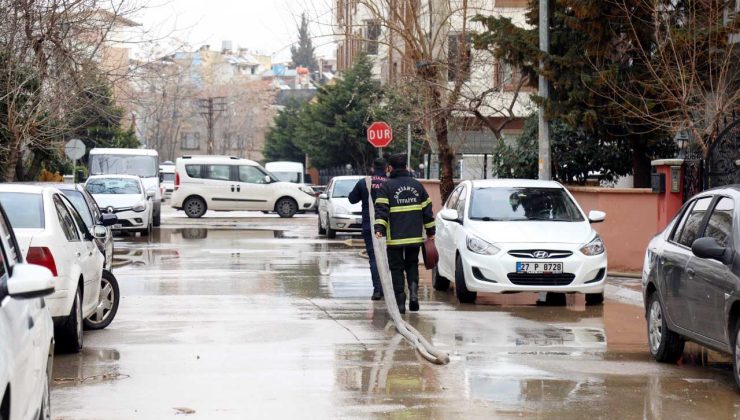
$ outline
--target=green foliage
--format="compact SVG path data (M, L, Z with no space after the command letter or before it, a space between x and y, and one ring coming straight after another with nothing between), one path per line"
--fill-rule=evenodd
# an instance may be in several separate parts
M298 135L298 131L301 115L303 108L298 101L292 100L286 104L284 109L279 112L274 121L274 125L266 135L265 146L263 153L265 157L268 161L279 161L281 160L303 162L305 156L302 150L297 146L295 141Z
M111 86L107 81L95 79L85 91L84 106L75 113L73 127L76 127L68 138L78 138L84 142L88 151L94 147L127 148L138 148L140 144L132 128L122 128L121 124L125 111L116 105L113 96Z
M596 156L578 158L579 164L594 164L592 171L606 173L635 173L637 185L649 182L649 158L657 151L665 151L666 134L657 127L648 125L643 121L627 118L624 113L610 98L610 92L604 81L607 73L626 84L638 79L645 80L650 77L640 62L639 57L627 57L619 53L617 34L624 30L624 21L614 17L621 15L616 1L555 0L550 25L550 53L546 55L539 51L538 24L538 0L530 0L530 9L527 15L528 30L517 26L507 17L475 16L474 21L481 23L485 30L473 36L474 47L487 50L517 67L529 77L530 83L535 86L540 73L550 82L550 98L544 102L547 118L555 122L552 132L562 131L564 127L574 127L579 136L577 154L592 153ZM605 145L617 145L632 154L632 171L624 171L625 153L619 153L620 163L610 167L599 164L602 160L597 155L605 153L611 156ZM558 168L574 167L574 162L566 162L564 155L553 154L554 166ZM644 28L637 28L636 32L646 43L649 35ZM569 171L569 178L576 181L583 170ZM544 58L544 71L539 69L538 62ZM638 14L644 11L636 6L633 11ZM542 97L534 96L536 102L543 103ZM646 92L646 99L650 104L650 92ZM593 140L598 146L587 145Z
M313 103L309 104L300 115L296 141L299 148L309 155L311 161L318 169L351 163L356 167L365 167L376 154L375 149L366 141L366 130L370 122L370 107L379 99L381 92L380 87L372 78L372 62L365 56L359 56L353 68L344 73L335 84L321 87Z
M298 28L298 45L291 47L291 56L293 65L300 66L308 68L311 72L320 70L315 55L315 48L313 47L311 37L308 26L308 20L304 12L301 16L301 22Z

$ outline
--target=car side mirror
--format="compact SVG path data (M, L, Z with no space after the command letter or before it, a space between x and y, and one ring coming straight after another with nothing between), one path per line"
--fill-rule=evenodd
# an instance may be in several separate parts
M604 222L606 217L606 213L602 211L594 210L593 210L589 212L588 217L589 222L593 224L596 223L600 223Z
M444 209L440 211L440 216L443 220L450 221L459 223L461 222L458 211L455 209Z
M692 251L695 256L705 259L713 259L726 264L727 254L727 248L721 246L715 238L708 237L704 237L695 240L692 245Z
M326 193L322 193L319 195L319 199L324 200L328 199L328 195Z
M155 197L155 192L153 191L147 190L146 195L147 198L150 199Z
M92 231L93 237L94 237L98 239L104 239L107 235L107 231L106 227L99 225L95 225L93 228L93 233Z
M7 281L7 294L12 297L18 299L25 299L36 298L51 295L54 291L53 273L49 270L41 265L25 264L16 264L13 268L12 276Z
M264 180L265 183L268 184L272 182L272 178L268 175L265 175Z
M109 227L114 225L118 222L118 218L117 215L109 213L104 213L101 215L101 219L100 221L103 227Z

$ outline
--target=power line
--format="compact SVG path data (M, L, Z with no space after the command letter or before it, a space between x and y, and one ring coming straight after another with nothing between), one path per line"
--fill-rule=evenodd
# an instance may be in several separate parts
M210 155L214 154L214 126L221 114L226 111L227 106L225 97L210 97L198 99L199 114L206 120L207 126L207 154Z

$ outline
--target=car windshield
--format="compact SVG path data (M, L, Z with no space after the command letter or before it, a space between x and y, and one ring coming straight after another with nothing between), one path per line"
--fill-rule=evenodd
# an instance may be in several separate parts
M344 180L337 180L334 185L332 192L332 198L346 198L352 190L359 180L355 179L346 179Z
M128 155L96 155L92 154L90 157L90 175L105 175L109 174L126 175L134 175L142 177L156 177L158 172L157 158L154 156Z
M75 208L83 219L86 225L91 230L93 226L93 219L89 209L86 201L82 193L76 190L62 190L63 194L70 200Z
M105 178L99 178L97 179L92 179L87 182L86 187L87 191L93 194L141 194L140 184L137 180L131 179Z
M576 205L562 188L532 188L510 187L475 188L472 193L469 215L471 220L499 221L542 221L579 222L584 220L581 213Z
M300 183L300 172L286 172L279 171L275 172L270 172L281 181L285 182L296 183Z
M43 201L41 194L25 193L15 193L7 192L5 193L0 193L0 202L4 208L13 228L20 228L43 229L45 226L44 218Z
M175 174L173 173L161 173L162 181L169 182L174 182L175 178Z

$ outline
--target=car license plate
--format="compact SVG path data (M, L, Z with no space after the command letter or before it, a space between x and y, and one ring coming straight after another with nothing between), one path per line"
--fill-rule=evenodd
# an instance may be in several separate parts
M558 263L542 262L516 262L516 273L533 274L562 274L563 270L563 263L559 262Z
M111 227L114 229L120 229L122 228L122 224L116 224Z

